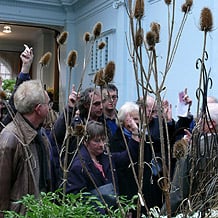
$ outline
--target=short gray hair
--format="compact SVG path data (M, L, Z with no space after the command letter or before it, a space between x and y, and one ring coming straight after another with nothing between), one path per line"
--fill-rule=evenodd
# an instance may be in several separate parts
M106 137L106 131L103 123L96 121L92 120L88 122L87 127L87 136L86 140L88 141L96 137Z
M218 103L208 103L208 109L211 119L216 122L216 126L215 127L217 131L218 129Z
M41 81L37 80L30 80L24 82L19 86L15 92L14 97L14 104L17 111L22 114L26 114L31 113L33 112L36 105L46 103L46 96L45 91L41 83Z
M131 102L126 102L126 103L122 105L118 112L117 117L122 127L124 123L124 121L128 113L137 112L139 112L139 105L135 104L137 103ZM117 123L118 125L118 121L116 121Z

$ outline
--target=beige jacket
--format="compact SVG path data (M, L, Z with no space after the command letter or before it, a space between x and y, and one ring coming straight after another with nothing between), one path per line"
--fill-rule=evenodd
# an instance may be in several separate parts
M34 140L37 134L37 131L29 125L19 113L17 113L14 120L6 126L3 130L0 135L0 210L13 210L19 213L24 214L26 209L21 204L16 203L23 196L29 194L33 194L37 197L39 194L39 174L40 176L39 160L36 148L37 145ZM49 151L49 142L46 136L44 134L43 138L43 143L46 148L48 168L50 174ZM0 218L4 215L0 213Z

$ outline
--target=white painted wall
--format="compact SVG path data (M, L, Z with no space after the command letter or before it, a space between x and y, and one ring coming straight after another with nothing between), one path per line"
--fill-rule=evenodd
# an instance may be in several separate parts
M73 49L78 50L78 62L73 74L71 83L75 83L77 87L81 77L84 54L84 49L83 34L87 31L91 32L94 25L99 21L103 23L103 32L114 29L113 38L113 42L110 46L109 59L115 61L116 65L116 72L114 82L117 86L119 90L119 95L118 108L126 101L136 100L137 96L134 75L127 48L126 39L126 32L128 36L129 25L129 21L123 4L116 9L112 7L114 0L91 0L89 1L79 1L77 7L59 6L58 0L54 5L48 6L42 5L33 10L34 4L30 3L27 8L24 8L25 1L21 2L16 1L16 3L2 1L0 12L2 20L15 21L48 25L56 25L69 32L69 37L67 45L62 48L62 52L61 87L64 94L62 101L66 95L66 87L68 82L69 74L66 64L66 58L69 51ZM217 85L218 81L217 72L218 48L217 41L217 14L218 6L214 0L194 0L193 7L190 13L183 33L181 39L173 65L168 75L166 82L166 98L172 103L174 117L178 92L188 87L188 92L193 100L192 113L196 114L196 101L195 92L198 86L199 76L199 71L195 67L196 60L202 56L203 36L203 32L199 31L199 18L201 10L205 6L209 7L212 11L214 19L214 30L208 35L207 42L207 50L209 55L209 59L206 63L207 70L211 69L211 76L213 80L213 86L208 95L213 95L218 96ZM149 29L150 23L154 21L161 24L160 42L157 46L158 62L158 69L160 72L164 70L164 65L166 56L167 40L167 7L163 0L145 1L145 15L143 21L143 27L146 33ZM175 31L177 28L183 15L181 11L181 5L186 1L182 0L176 0ZM47 50L46 42L43 39L38 41L37 47L43 50L37 53L38 57ZM83 88L90 86L93 75L89 75L89 68L85 77Z
M206 62L206 67L208 71L211 67L211 77L213 80L213 86L208 94L218 96L218 80L217 73L218 69L217 62L218 58L217 31L217 22L218 18L217 15L218 5L212 0L208 1L204 0L205 1L193 1L193 7L190 13L184 29L173 65L168 75L166 82L167 91L166 92L166 98L173 104L173 112L175 119L175 109L177 102L178 93L185 88L188 88L188 92L193 100L192 113L196 115L197 101L195 94L199 82L199 70L195 68L196 60L202 56L203 40L203 32L199 30L200 13L203 7L209 7L213 13L214 23L214 28L212 32L210 32L207 38L207 44L206 49L210 58ZM159 70L162 71L166 56L167 40L167 7L163 1L159 1L154 4L147 4L148 9L145 23L148 27L151 22L155 21L161 24L160 43L157 47L158 54ZM181 5L186 1L182 0L176 0L176 7L175 30L177 29L183 14L181 11Z

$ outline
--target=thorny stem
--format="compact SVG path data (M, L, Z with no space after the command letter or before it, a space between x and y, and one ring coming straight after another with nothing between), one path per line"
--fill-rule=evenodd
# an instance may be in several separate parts
M165 75L168 70L168 64L170 56L171 47L172 43L172 39L174 27L175 11L175 0L173 0L172 6L173 5L172 15L171 26L169 24L169 39L168 43L167 56L165 70ZM170 16L168 19L168 23L170 23ZM169 8L168 9L169 11Z
M144 72L144 76L147 82L150 89L152 89L152 88L149 82L148 83L148 79L144 69L141 57L138 52L135 41L135 33L134 28L133 13L132 9L130 8L130 17L129 15L130 23L130 29L133 45L133 49L136 55L136 57L139 62L141 67L141 71ZM129 6L131 7L131 5Z
M160 88L161 90L164 85L164 84L167 74L169 71L171 67L177 50L182 33L188 16L188 12L184 14L183 18L175 39L173 43L172 42L173 31L174 29L175 11L175 0L173 2L173 11L171 23L171 27L170 24L170 17L169 6L168 9L168 20L169 38L168 45L167 58L166 62L165 71L162 82L160 86ZM171 51L171 49L172 44L173 44L173 46ZM189 9L190 8L186 9L189 10Z
M160 90L158 84L158 74L156 58L156 51L154 47L153 51L154 65L154 75L156 91L157 106L158 112L158 118L160 135L161 149L162 158L163 168L163 176L166 178L168 178L167 173L166 161L165 146L164 141L163 126L162 109L162 103L161 99ZM164 191L165 198L166 204L167 213L170 217L171 212L170 199L169 191ZM168 184L164 184L164 187L168 186L166 185ZM166 183L165 179L163 182Z
M64 163L63 170L63 181L65 181L63 185L63 190L64 196L63 194L64 198L66 194L66 188L68 173L68 158L69 144L71 133L71 121L69 117L69 108L67 107L66 122L66 131L65 135L66 143L64 139L64 145L66 144L65 149ZM70 94L71 77L72 70L72 67L70 67L69 75L68 86L68 97ZM74 109L75 111L75 106Z
M85 57L84 56L84 61L83 65L82 74L78 88L77 92L78 94L81 90L81 89L83 82L86 70L87 67L90 60L91 54L94 44L95 40L94 39L90 47L90 50L89 50L87 58ZM85 50L86 52L86 49Z

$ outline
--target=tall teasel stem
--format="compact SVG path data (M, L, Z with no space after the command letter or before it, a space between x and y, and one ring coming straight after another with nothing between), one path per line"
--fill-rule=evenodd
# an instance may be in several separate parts
M41 65L40 72L40 80L42 84L43 87L43 68L48 65L51 59L52 55L52 54L51 52L47 52L40 58L39 63Z
M61 59L60 54L61 50L60 50L63 45L67 43L67 39L69 35L70 34L66 31L64 31L57 37L56 42L57 40L57 59L59 74L61 74ZM64 99L62 91L62 79L60 75L60 80L61 88L60 95L61 99ZM62 102L62 105L64 108L63 104L64 106L64 102Z
M66 123L66 130L65 139L63 144L65 145L65 149L64 164L63 180L64 182L63 186L63 190L64 196L66 193L66 188L68 173L68 159L69 143L70 137L72 133L71 132L71 120L69 116L69 113L68 108L67 106ZM68 65L70 70L69 71L68 91L68 96L70 95L71 85L71 79L72 69L75 67L77 58L77 52L74 50L73 50L69 52L67 62ZM74 109L72 113L72 117L73 116L75 108ZM66 144L65 142L66 139Z
M96 40L101 34L102 28L102 24L101 22L97 22L94 26L92 31L92 35L88 32L85 33L83 38L86 43L85 48L85 53L83 67L82 74L79 85L77 92L80 92L84 78L86 69L89 61L90 61L90 59L93 47ZM88 43L89 41L91 44L90 49L87 56L86 55L86 47Z

